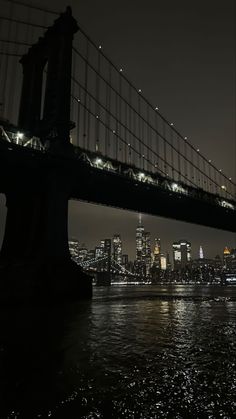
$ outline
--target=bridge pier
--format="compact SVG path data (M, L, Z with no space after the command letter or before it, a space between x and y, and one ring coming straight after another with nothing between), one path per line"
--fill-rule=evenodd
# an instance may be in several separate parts
M33 179L28 184L23 172L13 183L11 188L11 181L6 193L7 214L4 239L0 255L0 301L35 300L49 300L90 298L92 294L92 278L85 274L80 267L71 260L68 244L67 224L68 220L69 180L65 173L61 173L57 170L49 169L45 171L39 169L34 172Z

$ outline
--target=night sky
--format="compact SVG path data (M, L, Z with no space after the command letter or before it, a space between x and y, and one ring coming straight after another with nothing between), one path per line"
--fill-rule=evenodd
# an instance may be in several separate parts
M176 2L168 0L162 1L105 0L95 1L74 1L70 3L75 17L80 25L97 43L103 45L103 50L118 66L122 67L128 77L154 105L158 105L161 112L170 120L174 122L177 129L182 133L210 159L229 176L236 180L235 102L235 9L233 0L200 0L193 2L182 0ZM69 234L88 246L93 247L103 238L111 237L115 233L121 233L126 252L133 258L135 251L135 229L138 218L137 214L78 202L71 202L69 209ZM170 250L172 241L183 238L193 242L193 257L197 257L197 250L201 244L207 257L221 254L224 246L236 246L236 235L226 232L155 217L144 215L143 220L146 230L151 232L152 238L161 237L163 251ZM5 217L4 200L0 198L0 233L0 244L3 236L3 226ZM50 7L56 10L63 10L68 3L63 0L51 0ZM49 3L43 0L30 2L48 7Z

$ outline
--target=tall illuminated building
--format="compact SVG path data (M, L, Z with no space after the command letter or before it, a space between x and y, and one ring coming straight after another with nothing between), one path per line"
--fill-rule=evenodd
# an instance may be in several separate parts
M142 224L142 222L141 213L139 216L139 221L138 225L136 229L136 261L139 263L141 263L143 259L143 255L144 239L144 228Z
M231 270L235 271L236 269L236 249L230 249L226 247L224 250L223 258L224 260L224 267Z
M177 242L174 242L172 246L173 250L174 269L181 269L186 267L191 261L191 243L190 243L185 240L181 240Z
M102 255L107 259L104 262L104 268L106 271L110 271L111 263L111 239L102 239L101 242L100 246L102 249Z
M231 251L230 250L227 246L224 248L223 255L223 261L224 267L227 267L227 260L230 256Z
M156 268L160 268L161 266L160 256L161 254L161 243L160 238L155 238L154 243L153 260L153 264Z
M201 245L200 247L199 252L199 259L204 259L203 249Z
M117 234L113 236L113 257L114 259L117 263L122 264L122 243L121 238L119 234Z
M144 230L143 237L143 248L142 259L145 265L146 269L146 275L148 275L150 274L151 262L151 243L150 232L145 232Z

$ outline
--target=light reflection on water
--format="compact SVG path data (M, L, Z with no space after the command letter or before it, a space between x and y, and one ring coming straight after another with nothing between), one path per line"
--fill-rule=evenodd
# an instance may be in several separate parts
M72 419L105 418L231 418L236 417L236 401L235 397L236 383L236 288L180 286L170 287L128 287L94 288L94 299L90 302L68 304L64 306L47 308L2 309L1 316L0 376L2 392L0 402L1 418L13 417L22 418L47 417Z

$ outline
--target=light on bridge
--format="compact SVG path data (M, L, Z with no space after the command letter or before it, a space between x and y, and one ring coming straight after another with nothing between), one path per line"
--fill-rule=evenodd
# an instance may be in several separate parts
M98 48L99 48L100 51L102 48L102 46L100 44Z
M140 179L144 179L145 178L145 174L143 173L139 173L139 177Z
M221 189L226 191L226 189L227 189L225 185L223 185L222 184Z
M24 135L23 133L19 132L17 132L16 137L17 135L17 139L23 139Z
M157 111L160 109L156 106L155 109Z
M143 91L140 89L138 89L138 93L141 93Z
M97 164L98 165L102 164L102 159L98 158L95 160L96 165Z

